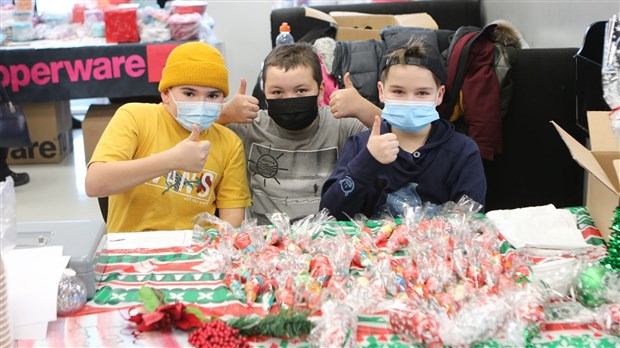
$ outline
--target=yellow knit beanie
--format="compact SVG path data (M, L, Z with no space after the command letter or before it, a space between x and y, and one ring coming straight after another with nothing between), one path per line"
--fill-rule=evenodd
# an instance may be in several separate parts
M166 62L159 85L160 92L174 86L187 85L204 86L216 88L223 91L225 98L228 94L228 72L222 56L218 50L212 46L201 42L190 42L178 46L172 50Z

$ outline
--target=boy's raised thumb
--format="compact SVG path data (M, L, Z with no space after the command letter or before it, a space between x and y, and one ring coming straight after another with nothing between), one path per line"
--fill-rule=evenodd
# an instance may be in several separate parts
M375 116L375 118L371 132L371 136L377 136L381 135L381 117L379 116Z
M343 79L345 89L354 88L354 86L352 82L350 77L350 73L348 72L346 72Z
M192 141L198 141L199 139L200 132L200 128L197 124L193 124L192 127L192 131L189 136L188 139Z
M246 88L247 84L246 79L242 77L240 82L240 86L238 91L238 95L239 94L245 95L246 91Z

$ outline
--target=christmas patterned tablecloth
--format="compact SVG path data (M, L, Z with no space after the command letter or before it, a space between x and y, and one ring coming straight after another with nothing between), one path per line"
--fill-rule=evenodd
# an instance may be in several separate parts
M199 306L204 314L223 318L252 314L265 315L263 305L258 301L252 305L243 304L235 298L224 283L224 274L205 273L206 266L202 257L203 246L195 244L188 247L179 247L163 249L104 251L98 258L96 269L102 276L95 295L76 315L59 319L49 325L46 341L18 340L18 347L122 347L126 346L145 347L189 347L186 332L176 330L170 333L150 332L133 335L134 325L127 321L127 309L141 304L138 293L143 284L161 290L170 302L181 301ZM594 323L579 323L547 321L538 334L530 343L535 347L616 347L620 345L620 339L603 333ZM356 346L365 347L411 347L391 330L386 315L359 316ZM603 245L604 241L584 207L569 208L577 217L577 225L588 244ZM301 339L284 340L276 338L253 339L252 345L262 347L310 347L308 341ZM481 343L477 347L509 347L498 340ZM502 246L502 253L512 252L509 244L505 242Z

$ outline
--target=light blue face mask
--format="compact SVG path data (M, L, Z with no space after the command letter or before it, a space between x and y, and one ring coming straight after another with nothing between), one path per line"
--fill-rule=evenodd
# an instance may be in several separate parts
M209 127L219 118L222 107L222 103L200 102L177 102L170 91L170 96L176 105L177 111L177 115L176 119L179 124L189 131L193 130L193 124L199 125L201 131L203 131Z
M382 113L382 118L395 128L405 132L420 132L432 122L440 118L436 109L436 105L435 101L404 101L386 100Z

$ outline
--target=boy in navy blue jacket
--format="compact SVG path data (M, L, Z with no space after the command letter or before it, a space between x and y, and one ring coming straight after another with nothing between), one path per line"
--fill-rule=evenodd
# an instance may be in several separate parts
M371 217L385 208L388 194L407 190L413 183L421 202L440 204L450 201L457 202L464 194L484 206L487 185L479 150L475 142L465 135L456 132L451 122L440 118L435 106L441 104L445 91L446 72L438 52L420 39L415 39L404 48L393 51L387 58L378 86L380 100L385 104L381 117L376 116L372 129L352 136L348 139L332 173L323 186L320 208L327 208L339 221L358 213Z

